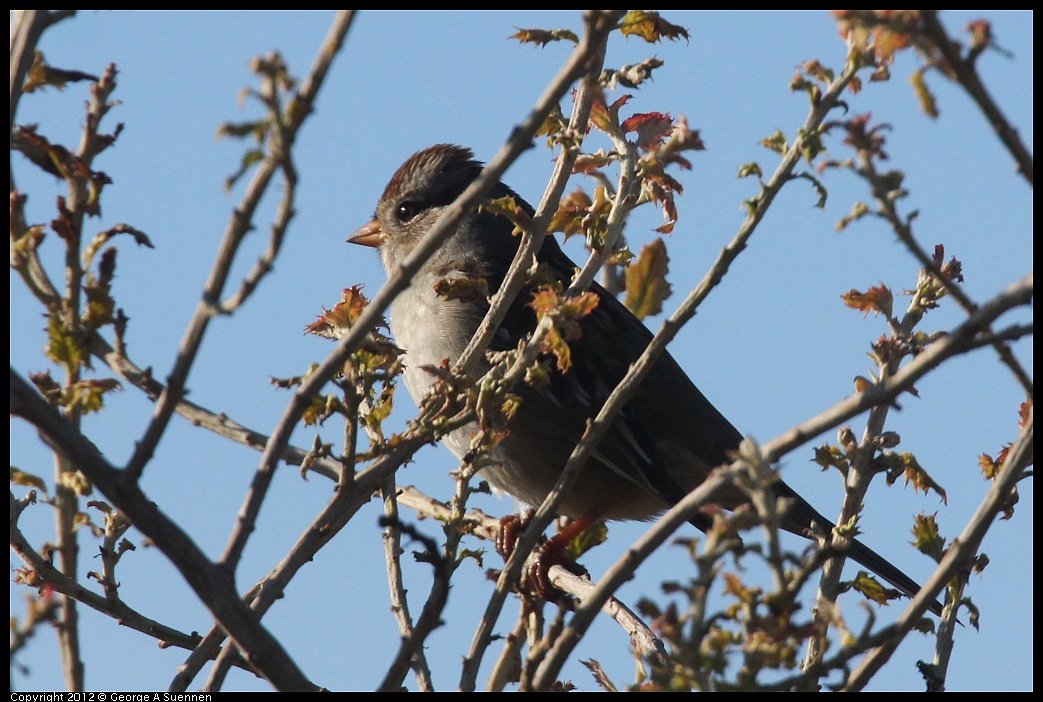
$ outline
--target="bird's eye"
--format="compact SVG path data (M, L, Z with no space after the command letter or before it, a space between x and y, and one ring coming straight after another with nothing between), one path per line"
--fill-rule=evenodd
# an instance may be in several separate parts
M406 223L412 220L425 210L425 204L418 200L407 199L400 202L395 211L396 218L402 223Z

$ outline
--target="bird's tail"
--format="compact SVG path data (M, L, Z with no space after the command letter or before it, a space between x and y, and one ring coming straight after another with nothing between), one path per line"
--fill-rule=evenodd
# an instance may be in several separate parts
M846 555L870 570L907 596L911 598L918 594L921 588L920 584L918 583L889 561L856 539L850 542ZM929 606L930 611L936 615L940 616L942 611L942 605L935 599Z
M846 555L871 571L910 598L916 596L921 589L920 585L891 562L858 540L852 538L846 551ZM813 531L819 533L830 533L835 526L824 517L787 485L780 481L774 485L776 494L792 501L780 525L786 530L808 537ZM929 607L931 612L940 616L942 611L942 605L937 601L933 601Z

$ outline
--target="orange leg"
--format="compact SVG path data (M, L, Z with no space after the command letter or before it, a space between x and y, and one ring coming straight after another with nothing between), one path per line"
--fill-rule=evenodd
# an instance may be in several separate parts
M539 544L533 551L534 557L526 572L538 596L547 601L559 603L563 602L563 594L552 585L549 578L549 571L552 566L559 565L576 575L587 575L587 570L569 557L567 549L569 544L573 539L598 520L598 515L591 513L571 521L555 535ZM513 552L522 531L527 527L534 513L530 511L524 516L510 515L499 520L501 527L497 536L496 545L497 550L506 561Z

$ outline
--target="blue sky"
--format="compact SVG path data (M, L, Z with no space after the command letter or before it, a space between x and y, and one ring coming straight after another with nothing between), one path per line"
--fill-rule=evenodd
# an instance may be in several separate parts
M267 434L290 399L268 379L300 374L330 351L331 344L301 331L348 286L362 282L373 295L385 278L374 253L343 240L369 218L389 176L412 152L440 141L467 145L488 160L567 58L568 44L536 48L508 39L519 27L580 28L579 12L373 12L360 14L298 142L299 197L290 233L274 272L244 310L213 324L189 381L191 400ZM237 92L254 83L247 62L277 48L298 77L305 74L330 24L330 12L87 12L50 30L40 46L52 65L98 73L111 61L119 67L118 106L107 124L126 123L120 140L95 164L115 181L104 193L104 217L88 231L126 221L150 235L155 251L120 243L115 295L130 318L128 351L137 364L166 376L238 193L225 194L221 183L235 169L243 145L214 138L219 124L258 116L257 106L238 107ZM823 211L805 180L787 186L729 275L678 338L672 352L709 398L743 431L765 441L850 394L854 376L867 374L869 344L886 331L883 321L844 308L839 295L883 282L899 292L915 285L917 265L882 223L861 222L838 234L832 225L868 194L864 185L847 173L831 172L823 180L831 195ZM685 186L677 228L669 241L673 308L702 275L742 222L741 201L755 194L755 183L735 177L740 165L755 160L770 173L778 158L757 143L779 129L791 137L808 112L807 99L786 87L797 66L813 57L839 70L846 50L827 12L666 12L666 18L689 29L691 41L656 45L613 37L606 62L615 67L656 55L666 63L626 107L685 115L708 147L692 156L694 170L675 174ZM891 167L906 171L904 211L920 210L914 228L927 248L939 243L963 262L967 292L980 303L1032 270L1031 190L967 96L935 74L929 77L942 114L932 121L917 108L907 78L915 62L903 53L889 83L870 85L847 101L852 112L894 125L887 135ZM901 486L873 486L862 525L866 541L920 580L932 564L909 546L912 514L936 512L945 536L958 535L985 492L976 457L1015 439L1020 390L988 350L952 362L918 386L919 398L905 397L888 424L948 493L948 504ZM332 689L371 689L378 683L399 639L390 615L375 502L305 569L264 620L311 679ZM982 546L992 562L968 593L982 611L981 630L960 630L948 681L949 691L1033 689L1032 480L1023 482L1015 519L997 524ZM144 488L213 557L222 549L259 455L175 419L145 475ZM166 648L83 608L88 689L164 690L186 654ZM1032 151L1032 13L947 11L942 18L951 34L981 15L991 20L997 41L1013 58L990 51L978 61L985 82ZM279 560L330 494L329 482L280 469L238 578L244 591ZM120 564L121 593L133 607L183 630L208 631L211 619L156 549L139 549ZM464 568L429 650L439 689L452 689L489 587L479 570ZM113 463L125 462L152 409L138 391L129 388L84 426ZM17 120L65 144L76 144L86 91L73 86L23 98ZM41 307L11 275L11 361L22 375L44 369ZM812 464L810 444L783 461L783 477L825 514L836 514L841 481ZM13 690L53 690L62 686L53 634L42 631L20 658L33 672L13 677ZM597 658L621 685L633 676L625 639L613 625L600 624L575 658ZM453 460L446 450L430 446L399 477L445 500L451 495ZM625 601L657 595L658 582L692 575L681 549L665 549L620 592ZM932 658L931 640L914 634L869 689L921 689L913 661ZM535 204L552 169L551 154L540 142L508 171L505 181ZM29 194L29 221L49 222L60 186L14 158L16 183ZM31 430L11 421L11 464L49 477L51 459ZM641 525L614 525L609 542L584 562L596 577L642 532ZM269 197L233 272L242 276L263 248L275 200ZM23 527L35 544L49 538L50 509L39 505L23 515ZM626 234L635 249L650 238L660 216L648 211L633 218ZM948 301L927 316L925 330L945 330L963 317ZM234 672L226 689L267 689L265 682ZM588 671L577 664L563 672L582 689L596 689ZM474 504L495 515L511 510L511 502L492 498ZM400 427L413 409L403 393L394 417ZM84 538L81 569L93 569L91 540ZM292 441L310 447L315 430L298 428ZM1031 374L1030 339L1015 349ZM832 157L848 156L837 137L826 143ZM12 613L22 611L20 587L11 585ZM45 257L55 266L61 254L52 239ZM320 431L327 442L340 433L330 425ZM1024 309L1004 321L1032 319ZM410 593L422 597L424 579ZM513 626L506 612L499 630Z

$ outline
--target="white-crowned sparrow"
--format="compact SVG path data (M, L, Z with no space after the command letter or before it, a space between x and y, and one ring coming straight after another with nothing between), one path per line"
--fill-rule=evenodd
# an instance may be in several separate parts
M702 482L713 468L729 460L728 452L737 448L743 436L703 395L669 354L663 354L632 400L625 407L559 507L568 517L616 520L646 520L656 516ZM648 329L618 300L595 283L591 289L600 298L596 309L580 320L581 336L570 343L573 367L565 373L553 373L549 386L515 388L522 400L505 438L490 450L480 474L489 484L532 506L539 505L557 480L586 425L652 338ZM390 327L397 344L406 351L404 383L418 403L435 379L424 367L458 359L489 308L486 298L452 299L436 292L436 284L446 279L486 280L490 294L499 288L518 247L513 224L504 217L476 209L463 218L451 238L437 251L390 306ZM351 242L379 248L385 268L390 272L407 256L444 209L477 177L483 167L467 148L442 144L415 153L393 175L377 205L374 219L349 238ZM788 531L806 536L812 525L825 534L833 525L782 481L774 483L775 494L792 500L781 525ZM535 327L536 315L528 304L532 296L524 290L512 305L491 346L508 350ZM857 540L851 542L847 554L910 597L920 589L916 581ZM547 236L537 260L567 286L576 267L551 236ZM443 440L458 458L470 449L474 426L457 430ZM747 501L741 492L732 488L717 495L717 502L730 510ZM489 199L510 195L531 214L532 208L501 182L489 194ZM690 521L702 530L708 528L710 518L699 513Z

